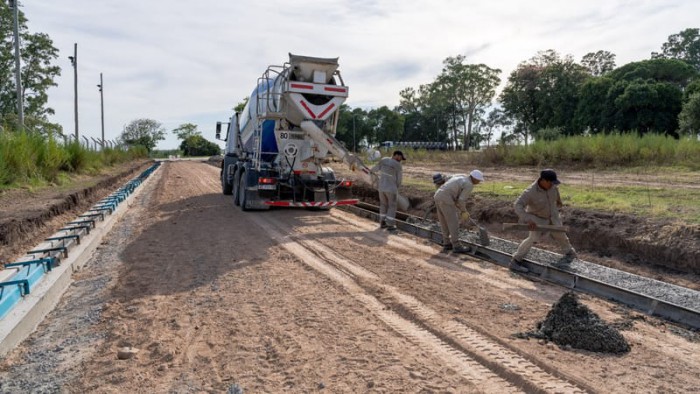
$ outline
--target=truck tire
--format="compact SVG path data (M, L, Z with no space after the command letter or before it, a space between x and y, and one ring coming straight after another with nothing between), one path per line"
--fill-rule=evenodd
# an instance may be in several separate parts
M240 206L242 211L249 211L250 207L248 206L248 202L246 190L247 184L246 177L246 173L242 171L239 182L239 189L238 198Z
M221 175L221 179L222 191L224 195L231 195L233 191L233 187L232 184L227 181L227 177L226 172L224 168L222 168Z
M232 192L233 194L234 206L239 206L240 204L240 189L239 191L240 185L240 174L238 170L234 173Z

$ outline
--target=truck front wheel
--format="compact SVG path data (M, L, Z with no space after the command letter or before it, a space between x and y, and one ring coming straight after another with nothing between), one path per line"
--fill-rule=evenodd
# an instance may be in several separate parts
M248 211L251 209L248 205L248 200L246 190L247 184L246 177L246 173L244 172L240 175L239 186L238 200L242 211Z
M240 174L237 170L234 174L233 181L233 185L232 189L234 203L235 207L240 205Z
M224 195L231 195L233 191L233 187L231 183L228 180L227 172L225 168L223 168L221 172L221 179L222 191Z

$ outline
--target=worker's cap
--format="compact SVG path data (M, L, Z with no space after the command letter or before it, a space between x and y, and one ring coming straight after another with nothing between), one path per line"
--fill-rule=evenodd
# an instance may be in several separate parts
M555 171L551 169L543 169L540 174L540 178L551 182L556 185L560 184L560 182L557 177L557 175Z
M392 156L399 155L401 158L401 160L406 160L406 159L402 151L398 150L397 150L393 152Z
M483 174L480 170L474 169L476 170L472 170L469 175L473 178L475 179L483 182L485 180Z
M445 176L440 173L435 173L432 178L434 184L437 184L445 182Z

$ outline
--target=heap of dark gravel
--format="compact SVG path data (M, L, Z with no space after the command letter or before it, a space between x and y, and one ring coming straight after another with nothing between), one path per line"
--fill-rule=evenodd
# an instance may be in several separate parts
M537 331L518 336L541 338L551 341L563 347L569 347L596 352L611 353L629 353L630 347L622 334L614 327L608 324L586 306L581 303L575 293L567 292L556 302L548 313L544 321L538 322Z

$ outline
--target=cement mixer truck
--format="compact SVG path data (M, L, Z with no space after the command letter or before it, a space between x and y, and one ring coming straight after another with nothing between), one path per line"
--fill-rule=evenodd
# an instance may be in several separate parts
M371 184L372 178L370 171L357 157L349 152L335 138L340 106L348 97L349 89L344 83L338 68L338 58L318 58L289 54L289 61L281 66L270 66L260 77L242 112L234 114L227 123L216 122L216 138L221 139L222 126L227 124L225 153L221 168L221 186L224 194L233 195L234 204L245 210L263 210L272 207L300 207L324 209L339 205L358 203L351 195L352 181L345 179L338 179L332 169L323 165L330 154L344 162L364 180Z

